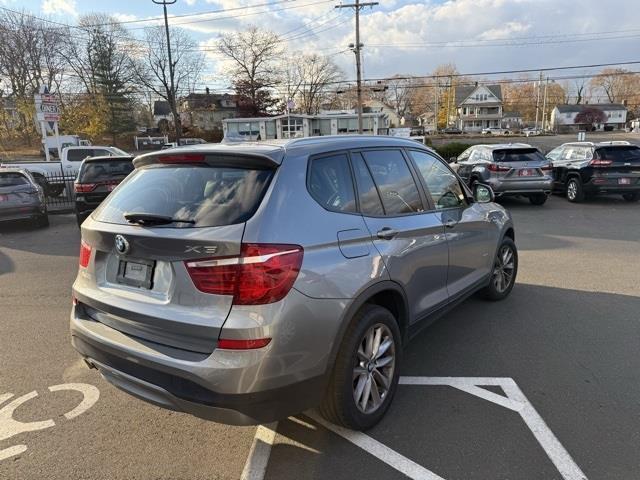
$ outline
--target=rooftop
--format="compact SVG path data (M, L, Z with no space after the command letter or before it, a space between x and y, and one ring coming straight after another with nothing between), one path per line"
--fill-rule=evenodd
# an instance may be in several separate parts
M616 103L598 103L594 104L582 104L578 105L572 104L573 105L563 104L555 106L560 113L578 113L582 111L587 108L595 108L601 110L624 110L628 109L622 104Z
M473 86L459 86L455 88L455 95L456 105L460 105L477 89L482 87L486 88L497 97L499 101L502 101L502 92L501 85L497 84L491 85L484 85L480 84Z

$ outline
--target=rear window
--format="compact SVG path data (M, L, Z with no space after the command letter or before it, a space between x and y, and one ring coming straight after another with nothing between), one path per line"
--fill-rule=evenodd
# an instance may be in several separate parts
M636 146L612 146L610 147L603 147L596 149L596 154L599 159L606 159L611 160L616 163L623 163L636 162L640 161L640 148Z
M23 174L15 172L9 172L1 173L0 171L0 187L6 187L24 185L28 185L30 182Z
M254 214L262 199L273 174L273 170L206 166L161 166L155 165L136 170L120 186L94 213L94 219L108 223L127 224L124 213L139 213L169 217L194 223L172 223L165 226L171 228L186 228L230 225L245 222Z
M525 149L498 149L493 151L493 160L500 163L509 162L529 162L544 161L546 160L543 154L538 150L534 148L529 148Z
M79 176L79 181L82 183L92 183L113 180L121 180L134 170L132 159L127 159L125 160L111 160L86 162L83 166Z

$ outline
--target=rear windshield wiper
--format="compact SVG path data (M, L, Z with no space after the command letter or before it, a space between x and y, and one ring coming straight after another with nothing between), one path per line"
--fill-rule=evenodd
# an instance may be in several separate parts
M183 219L175 219L169 216L158 215L146 213L137 213L134 212L130 213L124 213L123 215L126 220L131 223L143 226L161 225L165 225L173 223L180 223L195 224L195 220Z

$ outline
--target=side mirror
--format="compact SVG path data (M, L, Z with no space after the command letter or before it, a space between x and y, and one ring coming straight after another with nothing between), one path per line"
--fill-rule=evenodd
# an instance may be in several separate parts
M457 157L450 157L449 159L449 163L457 163Z
M479 183L476 183L473 188L473 196L475 201L479 203L489 203L495 201L495 195L491 187L487 185Z

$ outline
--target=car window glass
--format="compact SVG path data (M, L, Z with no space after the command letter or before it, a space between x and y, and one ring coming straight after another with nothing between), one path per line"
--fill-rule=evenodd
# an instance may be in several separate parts
M352 159L358 194L361 213L365 215L384 215L384 210L376 187L369 171L361 154L357 153L352 155Z
M127 160L93 161L86 161L78 179L82 183L98 182L110 180L121 180L134 170L132 159L125 159Z
M474 149L470 148L466 150L459 156L458 157L458 162L460 162L468 160Z
M559 148L556 148L547 153L547 157L551 159L552 160L558 160L560 157L562 153L562 147L557 147Z
M71 149L67 151L67 161L78 162L84 160L86 157L95 155L93 150L89 149Z
M27 185L30 183L26 176L20 173L15 172L11 172L3 173L0 172L0 187L6 187L23 185Z
M345 154L338 154L326 157L318 158L312 160L309 178L309 190L314 199L325 208L341 212L355 212L355 196L352 178L347 157Z
M477 150L473 150L469 158L470 161L473 162L479 160L480 156L480 152Z
M570 160L572 157L575 147L568 147L563 150L561 158L563 160Z
M462 207L467 205L463 189L455 175L439 160L435 157L424 152L412 151L411 154L418 167L418 169L423 178L432 197L434 203L437 209Z
M273 174L272 170L219 166L198 166L153 165L133 171L94 213L94 218L102 222L120 224L128 224L123 214L132 212L173 218L187 221L169 224L165 228L180 228L209 227L242 223L248 220L258 208Z
M371 150L362 153L377 186L387 215L395 215L418 212L423 210L422 204L417 187L406 162L400 150Z

